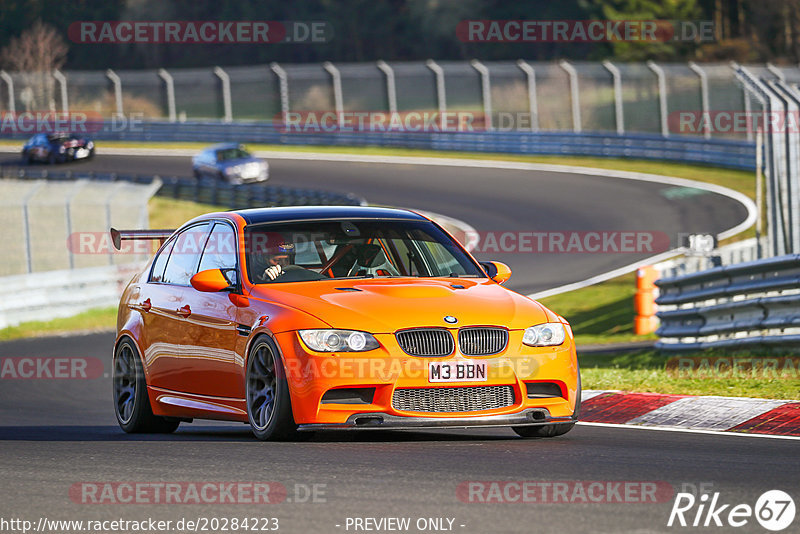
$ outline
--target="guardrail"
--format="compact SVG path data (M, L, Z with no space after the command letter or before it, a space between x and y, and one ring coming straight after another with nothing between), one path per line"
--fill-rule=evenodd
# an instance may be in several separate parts
M91 171L57 170L50 169L3 166L0 170L0 178L62 180L71 180L86 179L100 181L125 181L141 184L149 184L159 178L163 183L156 195L237 209L259 207L317 205L366 205L366 200L350 193L347 194L325 191L256 184L246 184L236 185L214 180L172 176L166 177L146 175L95 172Z
M750 141L717 139L689 136L667 136L637 133L619 134L609 132L517 131L448 132L436 131L417 132L377 131L286 132L281 126L271 123L229 123L217 121L167 122L150 121L137 123L117 132L109 122L93 134L94 139L134 142L230 142L293 145L342 146L368 146L456 151L508 153L538 155L565 155L676 161L747 170L755 170L755 144ZM97 149L102 154L102 145Z
M660 279L656 283L661 293L656 301L661 325L657 332L660 338L655 347L665 350L694 350L717 347L764 345L800 345L800 255L788 255L763 260L719 267L687 275Z
M116 306L123 290L129 279L141 269L142 264L127 264L98 267L24 274L4 277L0 278L0 329L27 321L46 320L58 317L68 317L89 309Z

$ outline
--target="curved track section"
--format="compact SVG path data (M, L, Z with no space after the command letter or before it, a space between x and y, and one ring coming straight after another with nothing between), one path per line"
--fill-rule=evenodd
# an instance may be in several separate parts
M317 189L356 194L374 204L411 207L442 214L465 221L479 231L483 238L479 259L504 261L515 271L507 286L522 293L529 294L580 281L642 260L675 245L680 233L699 233L718 234L748 219L748 208L734 199L704 190L659 183L565 172L363 162L270 159L271 185ZM109 172L187 176L192 173L189 156L137 155L100 155L93 160L74 164L75 169ZM559 249L556 239L563 235L563 250L569 250L568 241L573 234L584 240L587 232L604 232L604 237L619 232L651 233L654 237L652 251L643 244L640 252L614 252L611 244L605 247L608 252L546 252ZM0 157L0 164L17 164L17 156ZM536 233L546 233L539 252ZM594 240L582 244L597 245ZM503 234L510 234L503 243Z

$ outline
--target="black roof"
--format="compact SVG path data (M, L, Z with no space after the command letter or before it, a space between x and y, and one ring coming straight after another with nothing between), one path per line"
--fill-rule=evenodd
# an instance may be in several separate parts
M402 209L361 206L296 206L294 207L278 207L237 210L236 213L243 217L248 224L252 224L272 222L282 222L306 220L339 219L392 219L415 220L427 220L419 214Z

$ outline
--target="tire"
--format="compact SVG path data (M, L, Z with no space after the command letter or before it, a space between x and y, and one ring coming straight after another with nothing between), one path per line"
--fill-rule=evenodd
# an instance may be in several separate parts
M580 370L578 373L578 384L575 409L573 415L573 422L533 426L522 426L512 427L515 433L524 438L546 438L564 435L573 429L580 413L582 384L581 386Z
M277 346L269 336L261 336L255 340L249 354L246 377L246 396L247 414L251 429L256 438L263 441L299 440L308 437L306 432L298 432L292 415L291 400L285 370Z
M120 342L115 351L113 363L113 389L114 411L120 426L126 433L170 433L176 430L180 424L179 420L161 417L153 414L148 395L146 382L141 361L137 350L133 342L127 338Z

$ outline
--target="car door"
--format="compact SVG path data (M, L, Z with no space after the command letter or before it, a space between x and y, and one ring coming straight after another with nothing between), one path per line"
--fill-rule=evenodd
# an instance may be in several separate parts
M48 144L47 136L43 134L39 134L33 138L31 152L36 160L43 160L47 158L47 151L46 147Z
M186 377L182 391L217 397L234 398L241 396L237 371L235 347L239 336L237 319L238 309L231 299L229 292L201 292L189 287L185 295L184 304L191 312L184 320L184 331L187 337L183 347L183 359L192 370ZM237 242L235 228L226 221L216 221L204 247L196 272L211 269L223 269L234 283L237 275Z
M198 163L197 167L201 177L206 177L210 176L210 162L213 158L212 154L214 153L207 150L201 153L198 159Z
M186 358L184 348L189 339L185 319L192 313L186 298L192 290L189 279L196 271L200 256L211 226L211 222L203 222L186 228L169 241L154 262L149 281L139 297L147 311L143 313L145 327L144 337L146 341L145 356L151 386L173 391L189 391L188 384L195 380L198 372L193 363Z

